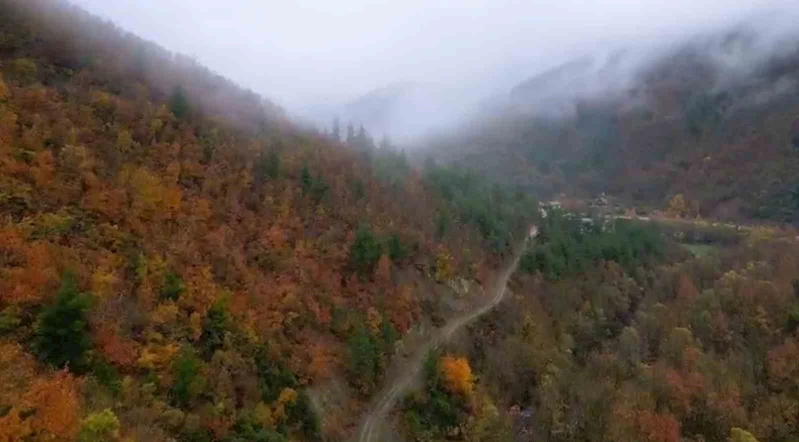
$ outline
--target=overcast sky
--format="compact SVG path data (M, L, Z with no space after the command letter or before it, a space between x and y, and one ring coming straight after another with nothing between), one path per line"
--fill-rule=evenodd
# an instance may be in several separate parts
M72 0L82 6L147 39L153 40L170 50L193 56L208 67L288 107L323 98L344 99L396 81L416 81L484 88L491 84L503 87L534 74L538 66L543 68L597 42L633 41L692 32L736 20L768 5L799 3L788 0L334 0Z

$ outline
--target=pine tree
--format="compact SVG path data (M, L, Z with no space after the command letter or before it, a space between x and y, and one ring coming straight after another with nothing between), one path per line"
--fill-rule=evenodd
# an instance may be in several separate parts
M173 91L170 97L169 102L169 108L172 113L178 118L183 118L187 116L189 111L189 106L187 98L183 87L179 86Z
M39 316L36 329L36 336L34 340L34 350L40 359L58 368L68 367L75 372L85 369L87 364L86 353L91 346L86 315L90 304L90 295L80 293L74 275L68 271L64 276L54 304L44 309Z
M332 127L331 138L336 141L340 141L341 134L340 125L340 121L338 117L337 117L333 119Z
M382 254L382 250L380 245L368 226L361 226L356 233L356 238L350 250L350 265L353 271L363 278L373 274L374 269Z

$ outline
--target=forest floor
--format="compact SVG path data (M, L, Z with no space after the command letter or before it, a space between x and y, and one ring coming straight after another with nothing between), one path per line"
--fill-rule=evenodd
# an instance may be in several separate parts
M362 420L357 437L357 442L372 442L394 440L396 436L389 433L390 429L387 423L389 414L396 404L418 381L427 354L449 340L453 334L468 324L489 312L505 298L507 290L507 282L518 266L521 255L527 240L514 254L512 259L500 272L491 291L492 295L489 301L457 316L448 321L441 327L437 329L424 340L414 345L415 349L407 355L396 355L387 373L387 381L381 392L376 395Z

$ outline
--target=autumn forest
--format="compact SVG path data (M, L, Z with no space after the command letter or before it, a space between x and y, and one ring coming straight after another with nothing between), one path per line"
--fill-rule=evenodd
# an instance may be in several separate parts
M488 288L524 243L532 223L541 231L523 251L504 302L425 357L419 383L390 412L391 426L405 440L436 441L794 441L799 433L799 244L790 228L758 228L726 243L689 244L655 224L624 220L585 220L564 210L541 214L535 192L485 177L480 171L433 160L419 163L386 139L377 143L364 128L349 128L347 137L295 127L278 106L198 65L59 0L0 0L0 441L139 441L346 441L354 439L363 414L389 378L392 361L413 348L414 340L486 300Z

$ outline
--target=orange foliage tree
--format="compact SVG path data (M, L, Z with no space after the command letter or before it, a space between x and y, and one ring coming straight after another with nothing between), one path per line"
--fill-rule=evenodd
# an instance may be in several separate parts
M452 393L461 395L468 398L472 396L474 388L474 377L470 366L466 358L462 357L455 357L447 355L441 358L439 366L445 387Z

